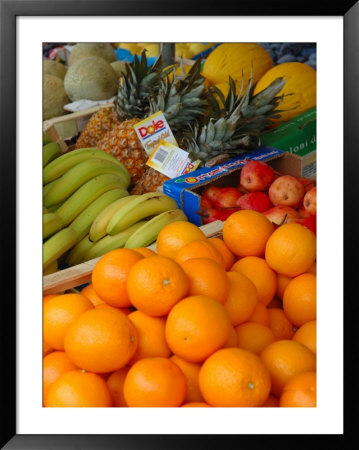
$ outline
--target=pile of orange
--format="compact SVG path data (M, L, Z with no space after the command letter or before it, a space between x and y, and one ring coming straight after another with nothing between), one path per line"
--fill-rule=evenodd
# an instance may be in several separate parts
M311 231L299 224L285 224L275 229L266 217L254 211L242 210L231 215L223 225L223 238L207 238L200 228L188 222L175 222L162 229L156 242L156 251L120 249L112 251L100 258L93 270L91 283L79 293L44 296L44 326L43 403L46 407L290 407L316 407L316 277L315 273L316 237Z

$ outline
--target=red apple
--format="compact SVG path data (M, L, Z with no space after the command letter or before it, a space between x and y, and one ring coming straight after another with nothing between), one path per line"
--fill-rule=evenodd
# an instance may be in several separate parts
M211 202L213 203L216 199L217 197L220 193L220 188L215 186L209 186L207 189L206 187L202 193L202 196L207 199Z
M249 192L241 196L238 200L236 204L238 206L242 209L250 210L254 210L259 212L263 212L267 210L273 206L270 201L268 195L263 192L260 191L256 192Z
M244 188L249 192L258 191L264 191L270 186L273 181L275 177L274 170L267 164L263 162L254 160L249 160L243 167L241 171L240 178L240 186Z
M211 186L203 191L202 196L205 199L209 200L215 208L228 208L236 206L236 202L242 194L239 190L233 187L223 187Z
M299 208L303 202L304 192L304 188L301 182L294 177L289 175L283 175L276 179L270 186L268 192L269 197L273 205L282 205L289 206L295 208Z
M220 220L224 222L230 215L239 210L239 208L229 208L221 210L216 208L210 208L203 213L201 214L204 225L205 224L213 222L217 220Z
M316 186L316 182L312 179L303 177L296 177L298 181L299 181L302 183L305 192L309 191L311 189Z
M203 196L202 196L200 200L201 211L203 212L204 211L210 208L213 208L213 204L207 197Z
M313 216L316 215L316 187L314 187L305 193L303 200L303 205L305 209L309 214Z
M295 219L299 218L299 214L298 213L294 208L287 206L282 205L278 205L271 208L263 213L274 225L279 226L283 224L283 223L287 223L290 219Z
M304 205L302 204L300 208L298 210L299 215L301 218L305 218L310 217L310 216L309 212L305 209Z

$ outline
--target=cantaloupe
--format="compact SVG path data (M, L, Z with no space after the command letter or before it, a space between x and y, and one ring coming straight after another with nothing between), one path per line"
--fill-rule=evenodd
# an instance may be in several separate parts
M103 100L111 98L116 94L118 85L118 77L111 64L101 57L93 56L90 57L82 58L73 63L69 68L64 79L64 84L65 90L69 98L73 101L82 99L95 100Z

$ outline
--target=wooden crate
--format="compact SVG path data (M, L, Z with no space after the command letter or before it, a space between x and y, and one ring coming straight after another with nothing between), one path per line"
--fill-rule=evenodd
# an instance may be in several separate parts
M43 277L43 293L44 295L62 292L82 285L90 282L93 269L100 257L99 257L69 268L55 272L55 273L47 275ZM217 237L222 235L223 222L219 221L217 221L201 226L200 228L207 237ZM156 245L155 243L148 247L153 250L156 250Z
M96 112L102 108L107 107L115 107L114 103L110 102L109 103L93 106L93 107L76 112L67 114L47 120L43 122L43 131L49 134L49 131L54 130L59 137L59 134L56 127L62 124L68 123L72 123L74 131L72 136L66 136L66 138L71 138L77 136L78 132L79 134L85 126L91 116Z

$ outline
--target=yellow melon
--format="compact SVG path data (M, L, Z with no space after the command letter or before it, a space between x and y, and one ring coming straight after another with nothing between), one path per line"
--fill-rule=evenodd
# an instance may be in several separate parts
M316 106L316 70L306 64L298 62L290 62L276 65L265 73L258 82L255 87L254 94L256 94L263 90L273 81L278 77L282 77L288 80L278 95L287 94L292 94L285 97L279 107L280 110L288 110L281 113L281 118L276 120L279 122L287 121L309 109Z
M230 75L234 79L238 87L241 87L242 74L244 78L244 87L246 87L250 78L251 68L253 66L253 84L257 82L263 74L273 67L274 63L269 53L260 45L256 43L223 43L214 49L208 56L203 65L203 75L207 80L207 82L212 84L227 83Z

